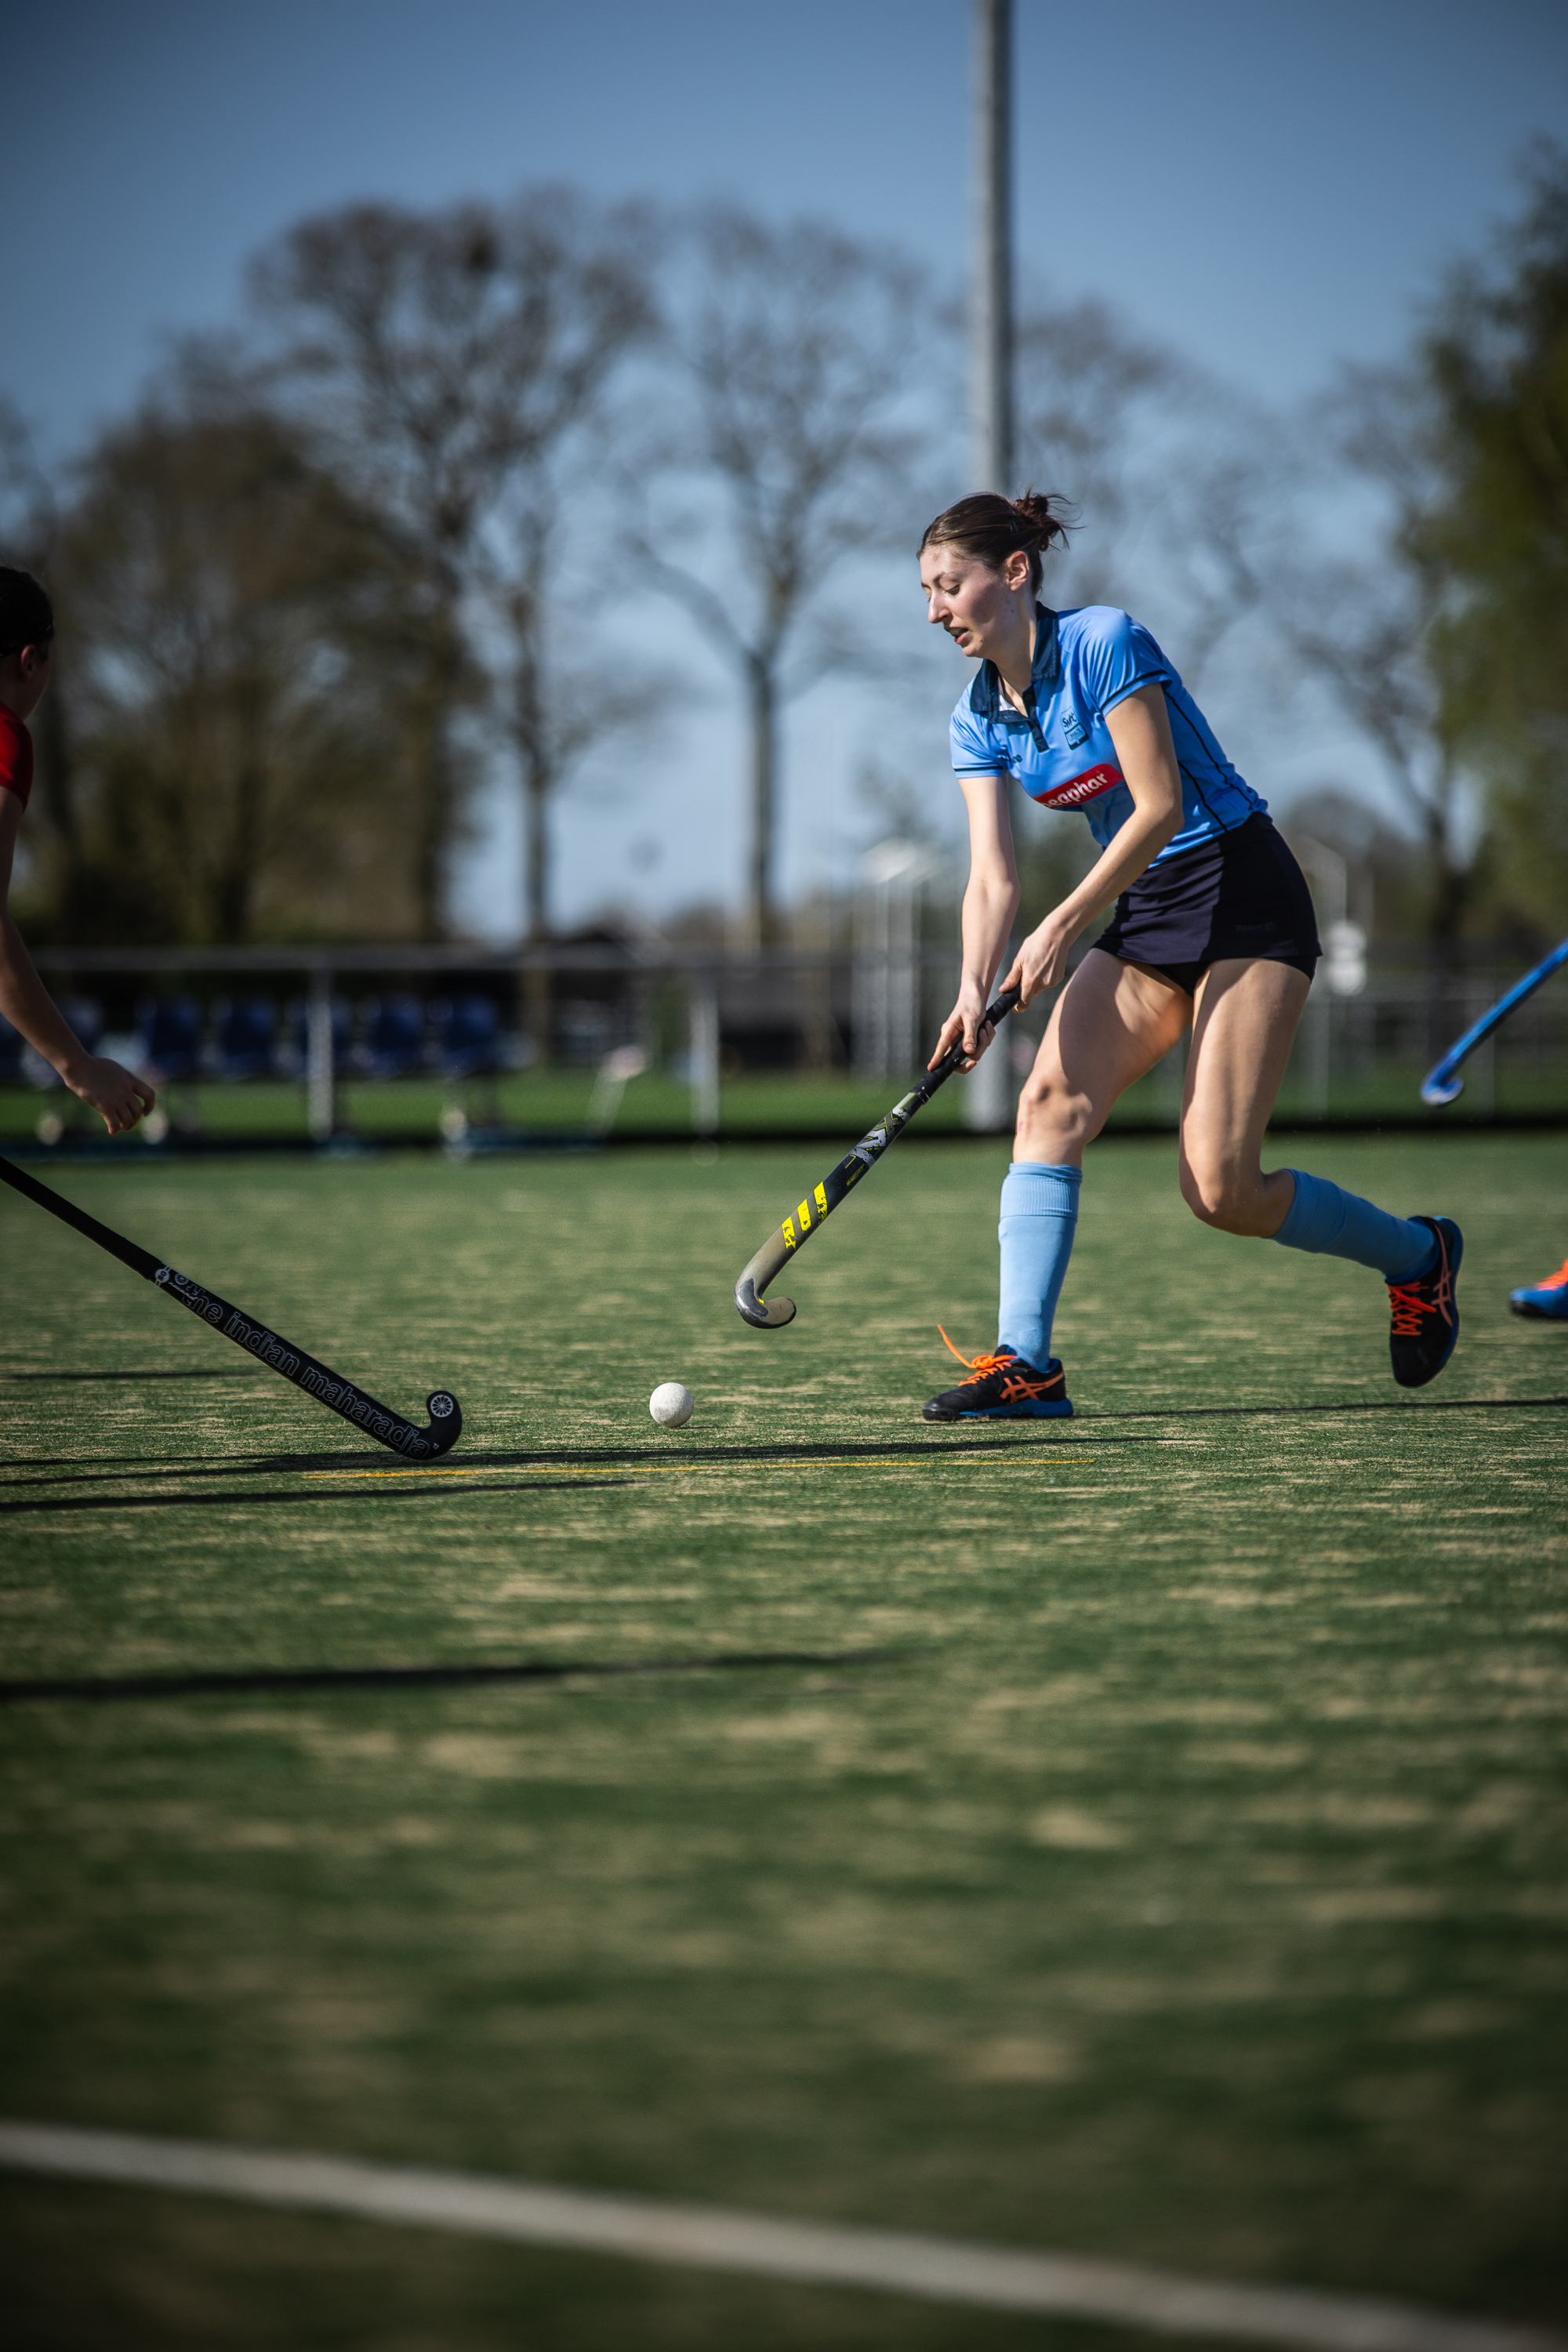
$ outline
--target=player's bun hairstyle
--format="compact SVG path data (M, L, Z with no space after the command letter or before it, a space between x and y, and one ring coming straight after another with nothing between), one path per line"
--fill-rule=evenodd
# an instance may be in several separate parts
M1041 583L1043 553L1053 545L1067 543L1068 532L1064 501L1030 488L1012 501L995 493L976 494L962 499L938 516L923 532L919 552L934 544L952 544L999 572L1010 554L1020 550L1028 554L1031 591L1037 592Z
M30 645L42 646L55 635L55 621L51 601L43 587L29 572L16 567L0 565L0 659Z

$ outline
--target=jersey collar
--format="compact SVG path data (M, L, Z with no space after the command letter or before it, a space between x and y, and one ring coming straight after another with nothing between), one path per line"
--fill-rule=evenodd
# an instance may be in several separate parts
M1035 607L1036 644L1033 661L1030 702L1034 708L1055 692L1061 681L1061 663L1058 614L1037 603ZM970 692L970 706L976 717L996 723L1022 726L1028 724L1004 696L995 665L987 659L977 673ZM1037 720L1031 731L1037 732Z

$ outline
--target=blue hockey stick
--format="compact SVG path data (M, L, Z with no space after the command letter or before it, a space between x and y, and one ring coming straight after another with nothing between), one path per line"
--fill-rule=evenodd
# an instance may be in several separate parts
M1421 1099L1429 1107L1441 1107L1454 1101L1463 1090L1463 1082L1455 1075L1460 1064L1507 1017L1568 960L1568 940L1563 941L1512 988L1464 1034L1433 1069L1421 1087Z

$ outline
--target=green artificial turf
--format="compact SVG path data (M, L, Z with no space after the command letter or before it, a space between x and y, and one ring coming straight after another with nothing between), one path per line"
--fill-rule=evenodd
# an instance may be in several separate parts
M999 1144L942 1143L892 1153L789 1271L800 1318L778 1335L747 1330L729 1301L738 1267L821 1169L820 1147L496 1160L242 1161L57 1171L58 1189L404 1410L449 1383L468 1426L442 1476L413 1476L26 1202L1 1192L4 1675L19 1678L526 1658L584 1670L533 1685L20 1704L0 1708L0 2108L27 2118L445 2166L1563 2321L1568 1900L1564 1891L1568 1328L1510 1319L1505 1296L1568 1250L1568 1139L1468 1136L1279 1150L1398 1209L1447 1212L1467 1230L1461 1349L1434 1389L1403 1396L1388 1380L1383 1293L1363 1270L1208 1233L1181 1208L1168 1142L1098 1147L1057 1337L1080 1416L1070 1423L931 1429L917 1412L951 1368L934 1325L971 1350L992 1342ZM1112 2332L3 2176L8 2342L27 2347L374 2346L376 2352L1121 2344ZM781 1652L826 1662L610 1678L591 1666ZM699 1396L685 1432L658 1432L645 1398L671 1377Z

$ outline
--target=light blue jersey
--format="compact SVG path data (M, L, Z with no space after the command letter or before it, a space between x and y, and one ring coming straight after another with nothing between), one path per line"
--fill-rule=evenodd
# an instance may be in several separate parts
M1037 604L1037 638L1028 717L1005 699L994 666L984 661L953 711L951 725L952 766L958 776L1008 773L1043 807L1082 811L1100 846L1107 846L1134 809L1106 722L1106 713L1140 688L1158 683L1164 692L1183 786L1183 822L1178 834L1152 863L1156 866L1238 826L1267 805L1232 767L1177 673L1147 630L1116 607L1090 606L1057 613Z

